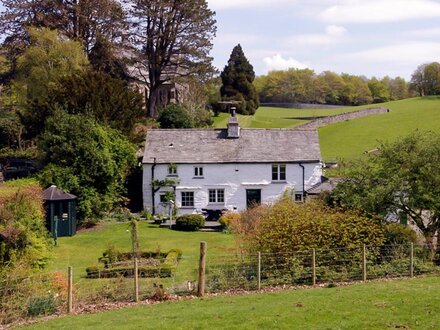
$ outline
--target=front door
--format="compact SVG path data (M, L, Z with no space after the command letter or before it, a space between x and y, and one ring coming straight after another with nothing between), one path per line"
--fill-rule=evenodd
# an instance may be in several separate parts
M247 208L250 208L255 206L261 204L261 189L246 189L246 196Z

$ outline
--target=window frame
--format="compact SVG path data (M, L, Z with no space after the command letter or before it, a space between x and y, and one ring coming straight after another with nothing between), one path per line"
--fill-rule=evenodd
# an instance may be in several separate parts
M208 189L208 204L224 204L225 202L225 189L221 188L211 188L213 189Z
M272 181L275 182L286 182L287 175L287 165L285 164L272 164L271 169L271 173Z
M181 191L181 196L180 194L181 200L181 208L194 208L195 204L194 203L194 191ZM184 197L184 194L189 194L189 196Z
M203 178L204 176L204 170L203 166L194 166L194 178Z
M167 171L167 176L175 176L179 175L177 173L177 165L175 164L168 164Z

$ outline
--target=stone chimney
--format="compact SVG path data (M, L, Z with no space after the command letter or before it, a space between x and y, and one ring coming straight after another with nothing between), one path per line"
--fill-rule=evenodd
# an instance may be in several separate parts
M236 109L235 107L231 107L231 116L229 119L227 127L228 131L227 133L228 133L227 137L230 138L239 138L240 129L238 121L236 115L235 117Z

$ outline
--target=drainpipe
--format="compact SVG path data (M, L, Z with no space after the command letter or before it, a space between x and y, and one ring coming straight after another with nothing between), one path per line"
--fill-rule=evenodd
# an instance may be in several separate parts
M303 199L305 196L305 167L301 164L303 163L299 163L299 165L302 169L302 189Z
M152 215L155 215L155 195L156 191L154 185L152 184L151 183L152 201ZM155 173L156 161L156 157L154 157L154 161L151 170L151 174L152 178L151 182L153 183L155 178Z

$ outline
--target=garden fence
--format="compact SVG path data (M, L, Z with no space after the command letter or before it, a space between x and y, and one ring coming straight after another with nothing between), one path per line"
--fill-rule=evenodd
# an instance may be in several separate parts
M63 272L46 273L25 277L16 277L12 274L0 278L0 326L19 319L44 314L92 311L100 306L108 306L156 300L177 299L183 296L230 291L257 290L278 286L289 287L309 285L329 285L341 282L362 281L383 278L389 278L427 274L440 274L439 260L435 259L430 248L424 245L361 246L339 249L313 249L308 251L268 253L262 252L221 254L206 247L206 243L202 242L200 249L200 257L196 258L183 255L174 265L161 267L147 260L134 260L124 263L123 271L110 273L104 269L98 269L95 273L70 267Z

